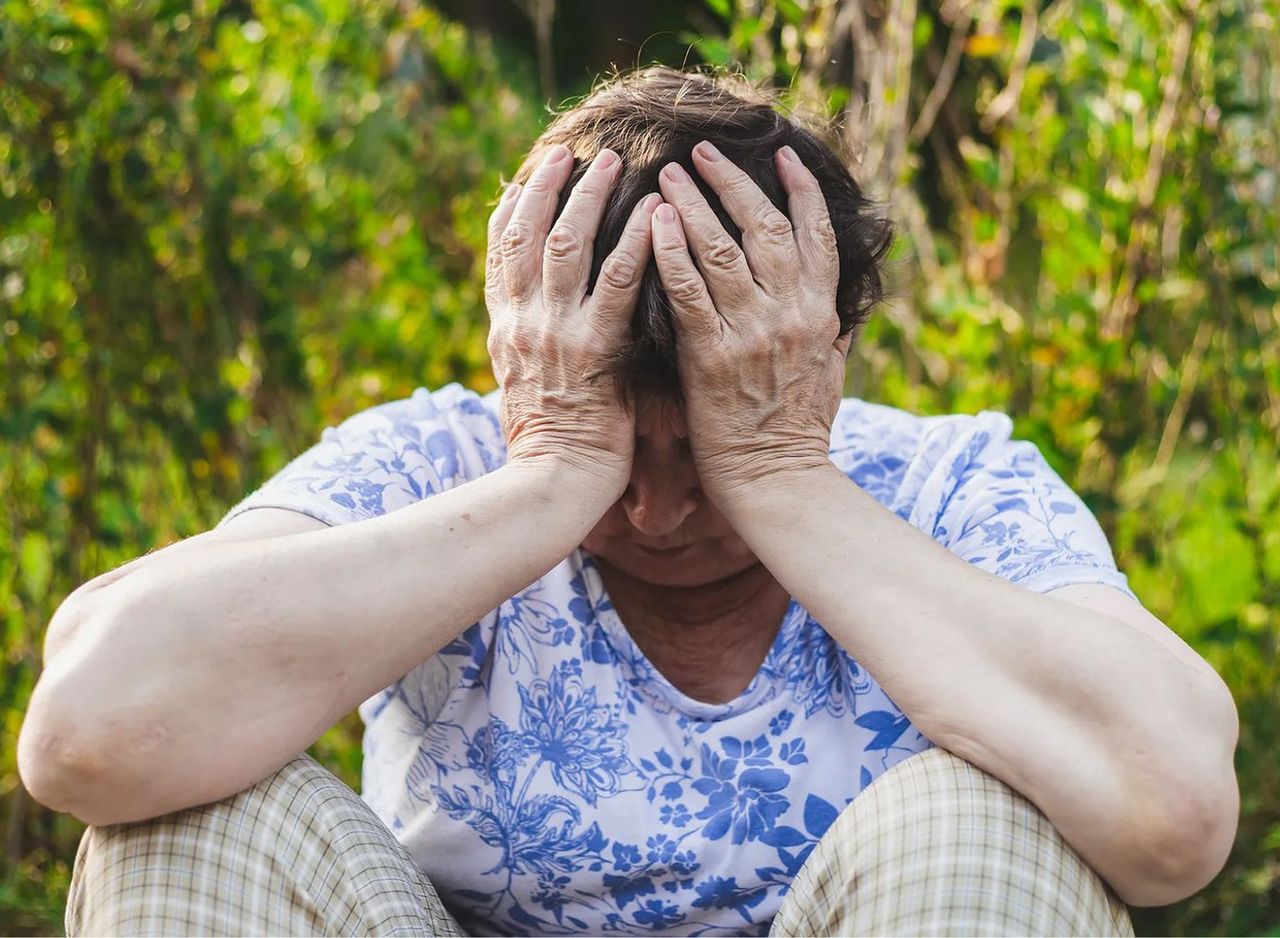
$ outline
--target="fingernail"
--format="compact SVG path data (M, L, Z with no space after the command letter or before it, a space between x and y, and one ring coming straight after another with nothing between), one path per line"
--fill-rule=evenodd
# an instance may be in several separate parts
M783 158L790 162L798 164L800 163L799 157L793 149L788 145L784 145L779 151Z
M618 155L611 150L605 149L600 152L596 159L596 164L599 169L609 169L619 161Z
M671 224L675 222L676 216L674 209L670 204L664 203L656 209L655 214L656 219L661 223L666 224Z
M706 160L712 162L722 160L722 155L718 149L708 141L703 140L694 149Z
M678 183L690 182L690 178L686 171L677 163L671 163L664 168L663 173L671 182Z
M561 162L565 157L569 155L569 151L567 147L561 144L558 144L552 148L545 160L545 165L552 165Z
M518 193L522 187L522 185L518 183L510 183L502 194L501 199L502 202L507 202L514 198Z
M661 203L662 199L661 195L657 193L651 193L643 198L640 203L641 210L647 212L652 212Z

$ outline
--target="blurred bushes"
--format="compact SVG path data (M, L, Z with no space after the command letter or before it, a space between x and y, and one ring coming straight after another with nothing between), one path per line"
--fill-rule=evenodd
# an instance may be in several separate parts
M12 744L39 667L42 633L57 603L80 582L162 544L204 530L328 425L377 402L454 380L489 390L481 287L485 216L501 173L510 173L544 121L534 64L416 2L64 2L0 0L0 491L0 614L4 621L0 764L0 932L57 931L80 824L36 806L20 788ZM708 0L708 29L688 39L702 58L784 86L796 108L843 119L833 130L861 161L860 177L889 204L903 235L895 261L900 293L863 333L849 392L921 412L1005 410L1097 512L1137 593L1226 677L1241 708L1242 827L1230 865L1208 890L1169 910L1134 910L1139 933L1259 933L1280 927L1280 782L1276 638L1280 630L1280 273L1277 266L1280 2L1150 3L1091 0L858 4L843 0ZM359 781L359 723L353 714L312 749L354 787Z
M1280 672L1275 651L1280 628L1280 100L1280 4L1272 0L1173 3L1096 0L945 2L941 4L716 0L727 38L693 42L715 62L743 62L749 75L785 85L797 110L839 118L837 137L861 163L860 178L889 204L901 230L899 296L865 331L853 385L858 394L924 412L1004 410L1093 508L1110 535L1119 565L1147 606L1214 665L1232 688L1242 717L1237 763L1243 813L1235 853L1212 887L1174 908L1133 911L1139 934L1280 934Z
M0 930L56 928L79 824L32 804L20 787L12 743L39 666L42 632L58 602L79 583L143 552L213 526L229 505L312 441L321 427L379 401L455 380L489 389L482 283L485 219L501 170L511 170L539 127L538 107L514 89L531 87L523 60L500 61L491 46L425 6L339 0L295 4L35 2L0 3L0 328L3 338L0 478L6 505L0 524L0 613L6 622L0 778L5 845L0 871ZM352 785L359 784L359 723L353 716L316 749Z

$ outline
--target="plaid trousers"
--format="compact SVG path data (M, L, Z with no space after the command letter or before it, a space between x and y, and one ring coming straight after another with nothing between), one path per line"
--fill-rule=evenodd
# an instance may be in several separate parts
M464 935L411 855L359 796L305 753L256 785L224 800L136 823L87 828L78 848L65 918L67 935ZM934 748L907 758L880 776L839 815L799 872L772 925L771 935L1134 935L1127 908L1030 801L999 780L942 748Z

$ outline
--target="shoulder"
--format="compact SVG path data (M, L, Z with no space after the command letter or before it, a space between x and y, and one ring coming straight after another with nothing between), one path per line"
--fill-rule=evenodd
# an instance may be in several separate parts
M289 508L310 515L332 526L378 516L493 471L505 462L505 441L492 401L454 382L436 390L420 387L407 396L365 408L322 430L318 440L225 514L220 525L248 509L259 507Z
M1029 588L1045 591L1074 583L1106 583L1133 595L1125 576L1119 572L1106 535L1087 504L1053 468L1033 440L1015 438L1012 418L998 411L920 416L901 410L849 399L841 404L841 421L833 435L832 457L846 473L902 518L969 562Z
M321 444L329 444L349 456L377 459L415 457L437 466L448 476L459 475L464 480L496 469L505 460L505 443L496 411L490 399L455 382L434 390L419 386L408 396L374 405L348 417L335 426L326 427L321 434Z
M350 415L337 424L325 427L320 439L344 435L354 438L401 435L410 439L420 437L423 429L434 424L436 428L486 437L499 429L494 395L482 395L455 382L433 390L424 386L416 389L408 396L383 402Z
M833 423L830 457L850 478L892 510L907 518L923 493L940 489L948 474L963 475L1009 439L1013 426L1008 416L991 410L974 414L919 415L903 409L851 397L843 399Z

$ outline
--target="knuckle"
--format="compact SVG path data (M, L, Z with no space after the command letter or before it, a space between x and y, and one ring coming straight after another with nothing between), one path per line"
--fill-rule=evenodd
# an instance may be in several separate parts
M546 240L545 251L547 258L555 260L566 260L574 258L581 252L583 245L583 238L576 232L566 225L557 225L549 234Z
M765 239L777 242L790 241L793 236L792 225L786 216L775 210L765 214L760 223L760 232Z
M728 192L737 197L748 197L758 192L758 187L750 177L744 173L738 172L729 176L725 181L724 185Z
M508 341L507 329L495 323L491 326L488 336L486 345L490 358L496 363L501 362L508 346Z
M697 302L703 297L704 287L700 281L690 276L678 276L667 285L667 293L672 300L685 304Z
M526 187L526 191L532 190L539 197L546 197L551 194L558 192L562 184L556 180L554 172L547 168L543 168L533 175Z
M619 291L625 291L631 289L639 279L640 273L640 266L632 256L625 254L614 254L605 261L600 270L599 280L606 286Z
M837 247L837 240L833 226L828 217L815 218L809 222L809 234L813 241L822 249L834 252Z
M526 189L533 187L544 192L558 187L556 167L544 161L533 170L526 185Z
M505 258L524 253L532 243L532 228L524 222L511 221L501 235L500 251Z
M738 265L741 254L741 250L736 242L725 233L714 237L708 245L704 255L706 262L715 267L723 269L732 269Z
M598 202L607 197L610 187L610 182L608 178L599 174L589 173L574 187L575 203L588 202Z

